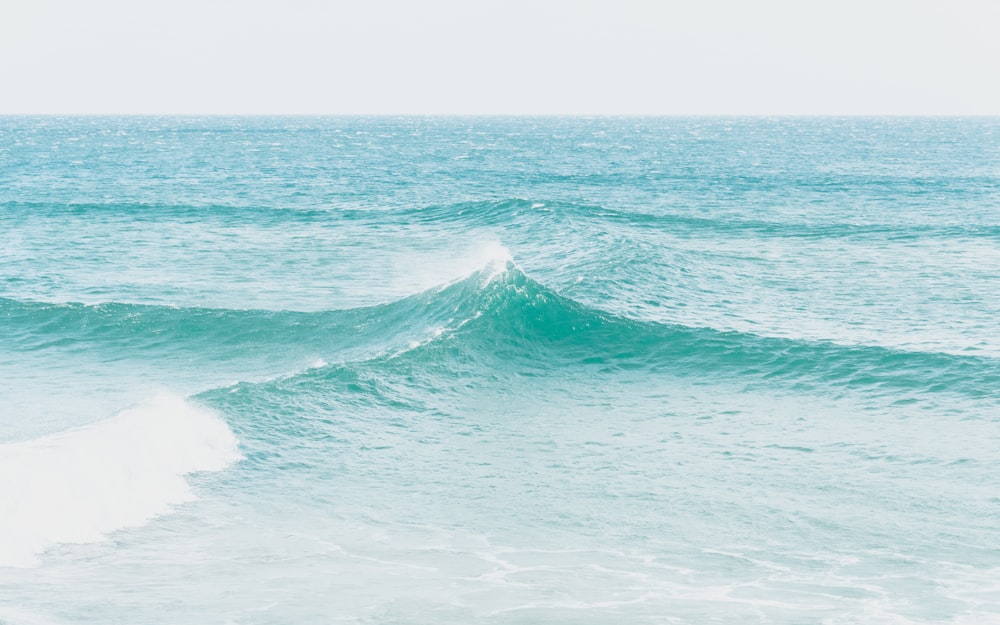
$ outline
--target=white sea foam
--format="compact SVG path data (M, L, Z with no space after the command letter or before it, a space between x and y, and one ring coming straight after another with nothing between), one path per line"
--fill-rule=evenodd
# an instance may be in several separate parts
M470 252L467 262L469 266L464 275L458 279L463 279L476 272L483 272L488 282L505 273L513 262L513 258L509 249L499 242L491 241L476 247Z
M499 243L493 243L484 247L481 253L480 261L485 268L489 275L488 279L492 280L506 272L510 264L513 263L513 258L510 252L506 247Z
M95 423L22 442L0 445L0 566L25 567L36 565L38 554L55 544L99 541L114 530L142 525L175 505L195 499L185 475L196 472L221 470L240 458L236 439L227 425L212 412L170 395L160 395L147 403Z

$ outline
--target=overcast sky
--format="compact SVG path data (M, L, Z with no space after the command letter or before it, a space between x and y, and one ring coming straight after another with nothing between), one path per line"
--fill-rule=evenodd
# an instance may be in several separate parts
M131 0L0 0L0 113L192 113L459 114L1000 114L1000 0L681 1L455 0L338 2L313 0L176 0L156 3Z

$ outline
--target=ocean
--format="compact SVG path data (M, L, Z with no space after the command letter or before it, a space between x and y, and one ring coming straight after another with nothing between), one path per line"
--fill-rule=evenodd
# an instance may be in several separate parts
M28 624L710 624L997 624L1000 615L1000 118L0 117L0 624Z

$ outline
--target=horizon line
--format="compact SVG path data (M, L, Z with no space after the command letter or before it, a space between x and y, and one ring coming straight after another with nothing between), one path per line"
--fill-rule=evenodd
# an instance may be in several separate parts
M26 112L0 112L0 117L185 117L189 118L206 117L292 117L361 118L718 118L930 118L1000 118L1000 113L795 113L488 113L412 113L306 112L181 112L46 112L42 113Z

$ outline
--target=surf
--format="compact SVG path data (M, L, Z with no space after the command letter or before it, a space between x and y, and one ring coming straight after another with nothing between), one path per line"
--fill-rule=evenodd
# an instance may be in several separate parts
M193 473L222 471L241 458L238 442L227 424L213 411L176 396L164 394L98 422L25 441L0 445L0 535L0 567L30 567L38 564L39 555L56 544L85 543L106 540L114 531L140 526L182 504L198 498L187 478Z

